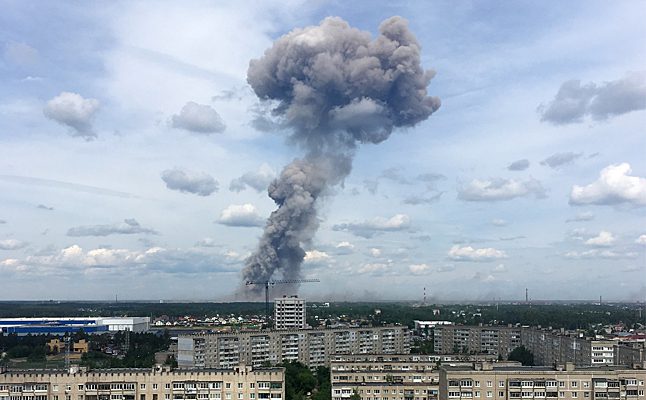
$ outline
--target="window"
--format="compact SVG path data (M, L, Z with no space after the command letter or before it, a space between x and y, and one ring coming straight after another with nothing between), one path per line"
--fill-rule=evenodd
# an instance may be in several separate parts
M573 398L577 398L578 396L578 392L571 392L571 397Z
M559 393L559 397L562 398L566 397L565 396L565 392L561 391Z
M492 381L487 381L487 387L492 387L493 384Z
M590 382L588 381L584 381L583 383L583 387L585 388L589 388L590 386Z
M474 393L474 397L480 397L480 391L475 391Z
M449 391L448 393L448 397L451 398L459 398L460 396L460 392L458 391Z
M242 393L238 393L238 399L241 400L243 399L244 394Z
M578 382L576 381L571 381L570 384L572 388L577 388L578 386Z
M499 397L504 397L505 393L504 391L499 391L498 394Z
M565 383L566 382L562 381L557 382L559 383L559 387L565 387Z
M158 384L153 384L152 387L153 390L157 390L158 388Z
M237 389L243 389L243 383L238 383L237 387L239 388Z
M253 382L249 384L249 387L252 389L256 388L255 387L255 383Z
M250 399L255 399L255 393L250 393Z
M231 387L231 383L226 383L225 387L228 389L232 388Z
M493 392L491 391L487 391L486 396L488 398L494 397L493 396Z
M140 383L140 389L145 390L146 388L146 384L142 383L141 385Z
M170 383L166 383L165 385L165 389L170 389Z
M166 393L164 398L166 399L164 400L169 400L170 398L170 394Z
M78 390L81 391L85 390L84 389L84 385L83 384L79 384L78 386Z
M585 398L589 398L590 396L590 392L584 392L584 396Z
M499 381L499 387L501 387L501 388L505 387L505 382L503 381Z
M476 387L480 387L480 381L474 381L474 386Z

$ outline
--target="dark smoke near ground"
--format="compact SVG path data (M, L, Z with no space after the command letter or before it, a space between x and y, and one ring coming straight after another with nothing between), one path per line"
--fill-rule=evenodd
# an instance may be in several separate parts
M302 245L311 241L318 227L317 201L350 173L356 146L361 143L380 143L389 137L394 128L412 126L428 118L440 105L439 98L427 96L427 87L435 73L420 66L420 46L408 27L407 21L400 17L391 17L379 26L380 35L373 40L370 34L351 27L341 18L326 18L320 25L294 30L278 39L262 57L251 61L247 80L258 97L275 105L271 114L291 132L290 140L305 149L305 156L292 162L270 186L268 192L279 207L269 217L257 250L247 259L239 294L248 298L259 298L263 292L262 285L244 286L244 282L301 278L301 265L305 254ZM295 290L296 286L280 286L280 291L289 292Z

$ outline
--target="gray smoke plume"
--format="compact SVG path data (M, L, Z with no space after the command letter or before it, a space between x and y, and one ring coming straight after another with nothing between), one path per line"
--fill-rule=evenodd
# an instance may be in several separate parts
M318 227L316 208L318 199L328 193L328 189L339 183L350 173L355 149L359 143L379 143L387 139L395 127L409 127L428 118L440 105L440 99L427 96L427 87L435 72L422 69L420 62L420 46L408 28L407 21L400 17L389 18L380 24L378 37L373 40L370 34L351 27L342 19L333 17L324 19L319 25L295 30L281 37L260 58L251 61L248 72L248 82L258 97L275 105L272 113L282 126L291 130L290 140L306 150L305 158L294 160L269 187L269 195L279 207L268 220L257 250L249 258L243 271L243 281L267 281L279 270L284 280L301 278L301 264L305 254L302 245L311 241ZM240 292L247 297L258 297L263 291L262 285L241 287ZM280 287L287 292L296 287Z

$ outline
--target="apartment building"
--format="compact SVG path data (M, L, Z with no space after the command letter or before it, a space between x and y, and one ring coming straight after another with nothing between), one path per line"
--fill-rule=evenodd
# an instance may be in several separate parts
M441 367L439 377L439 400L503 400L526 399L606 400L610 399L625 400L644 400L644 395L646 373L645 369L634 369L612 366L576 367L571 363L556 368L546 367L499 367L486 362L469 367Z
M248 332L180 335L178 339L178 364L180 368L230 368L241 362L256 367L267 363L275 364L285 361L298 361L313 368L319 366L329 366L332 354L366 354L370 353L405 354L410 352L410 333L408 328L400 326L324 329L254 331Z
M555 330L530 327L522 327L522 345L534 354L534 365L549 365L564 364L568 361L580 366L587 366L592 365L592 349L591 342L577 332L569 333L564 330Z
M433 332L434 348L435 352L440 354L459 353L468 353L487 354L499 356L505 359L512 350L521 345L521 328L516 327L498 326L475 326L435 325Z
M296 296L286 297L274 299L274 326L276 330L299 329L307 329L306 314L306 301L303 299Z
M20 370L14 371L0 370L0 400L262 400L285 400L284 375L284 368L253 368L249 366L242 366L237 368L226 370L203 369L199 370L136 369L87 370L76 368L69 371L55 370Z
M335 355L330 365L333 400L342 400L347 399L355 392L364 400L432 400L438 398L439 378L439 365L470 365L477 360L481 361L486 360L495 361L495 356L487 355L425 355L403 354L401 355ZM518 362L503 362L507 366L519 366Z

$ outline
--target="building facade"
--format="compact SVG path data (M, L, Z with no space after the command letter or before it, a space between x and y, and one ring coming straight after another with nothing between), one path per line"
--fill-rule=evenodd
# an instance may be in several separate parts
M270 368L256 369L242 366L231 370L172 370L117 369L88 371L78 370L69 372L48 370L0 371L0 400L262 400L285 400L284 368Z
M257 331L249 332L184 335L178 336L178 364L180 368L230 368L241 362L256 367L268 363L274 365L283 361L298 361L313 368L320 366L329 366L333 354L366 354L370 353L403 354L410 352L410 334L408 328L400 326L387 326L381 327L322 329Z
M436 325L433 330L434 351L439 354L461 353L484 354L499 356L505 360L512 350L521 345L521 328L517 327L497 326L472 326L450 325Z
M276 330L299 329L307 329L306 314L306 301L303 299L296 296L292 296L290 297L285 297L274 299L274 326Z
M439 400L537 400L561 399L568 400L644 400L646 372L643 368L639 369L605 366L576 368L570 363L557 368L545 367L498 367L485 363L469 367L444 367L440 368L439 387Z
M443 365L471 365L475 361L495 361L495 356L487 355L426 355L405 354L401 355L335 355L330 366L330 370L333 400L347 400L353 393L357 393L363 400L433 400L438 398L439 382L439 368ZM514 366L521 365L516 362L505 362L499 365Z

